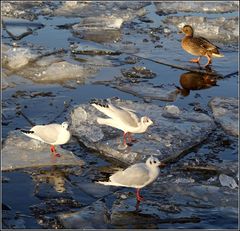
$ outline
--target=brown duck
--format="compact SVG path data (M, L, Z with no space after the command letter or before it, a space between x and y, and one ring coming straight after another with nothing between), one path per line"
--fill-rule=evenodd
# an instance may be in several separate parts
M186 25L181 29L180 33L185 33L185 37L182 40L181 44L183 49L189 53L195 56L199 56L199 58L195 59L191 59L190 61L195 63L199 63L202 56L206 56L208 60L208 61L205 66L207 66L211 64L212 62L212 57L224 57L224 55L220 54L218 49L220 48L216 46L210 42L206 39L202 37L194 37L194 33L193 29L190 25Z

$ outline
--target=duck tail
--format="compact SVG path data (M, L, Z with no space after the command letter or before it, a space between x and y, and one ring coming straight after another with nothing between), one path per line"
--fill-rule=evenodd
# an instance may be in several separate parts
M212 53L212 56L217 58L221 58L225 56L222 54Z

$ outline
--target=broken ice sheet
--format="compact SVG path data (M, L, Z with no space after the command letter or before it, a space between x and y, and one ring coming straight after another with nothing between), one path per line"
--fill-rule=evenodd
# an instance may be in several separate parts
M76 17L83 17L81 18L90 17L96 17L96 22L98 17L105 15L110 17L114 16L115 17L120 17L124 19L122 20L129 20L137 16L138 15L143 15L147 12L144 8L144 7L152 3L148 2L95 2L84 2L74 1L71 3L63 3L63 4L59 6L59 8L54 11L54 14L59 16Z
M43 27L44 25L40 23L34 22L32 22L28 20L20 19L16 19L4 17L3 20L3 25L9 35L15 40L19 40L28 35L34 33L32 32Z
M7 88L15 86L16 85L12 83L7 79L7 75L3 72L2 71L1 82L2 80L1 85L2 90L3 90Z
M100 229L107 228L108 218L108 211L106 206L103 202L99 200L88 206L81 208L79 211L71 213L67 212L65 213L61 213L58 215L58 219L65 229Z
M87 41L82 40L78 43L75 43L71 45L71 51L73 54L90 55L120 55L121 53L120 51L116 51L111 49L105 48L107 47L98 43Z
M1 6L2 11L1 11L3 16L18 18L23 18L29 20L33 20L37 18L36 9L35 7L41 5L42 3L42 1L4 1Z
M20 71L19 72L18 74L35 82L48 83L63 83L64 81L71 80L73 79L78 81L78 83L84 83L86 79L93 76L99 70L95 67L88 67L80 65L70 63L66 61L58 61L60 62L49 63L51 64L47 66L43 66L41 62L39 67L39 62L34 64L31 66Z
M215 97L210 100L209 105L210 106L212 111L213 111L213 115L217 123L218 122L222 126L226 133L235 136L239 136L238 119L239 119L238 110L238 104L239 100L237 98L229 97L230 98L224 97Z
M25 48L13 47L15 48L10 48L2 54L3 63L3 67L5 67L14 70L18 69L27 65L29 62L37 57L37 55L32 53L29 48Z
M33 168L45 166L60 165L75 165L82 166L84 163L84 161L80 159L71 152L63 149L58 145L57 150L62 156L54 160L51 157L51 153L49 147L49 145L34 139L30 139L19 131L12 131L8 136L3 146L2 153L2 170L4 171L8 170L12 170L24 168Z
M208 2L204 1L202 2L154 2L154 3L156 7L156 12L161 15L162 14L174 13L179 12L199 12L218 13L222 13L233 12L238 10L239 3L237 1L219 2Z
M238 188L238 186L235 180L233 180L235 179L229 176L224 174L220 174L219 176L219 180L222 186L226 186L233 189L236 188Z
M121 91L126 92L135 96L142 98L148 102L149 101L154 100L158 100L170 102L174 102L176 99L178 94L178 90L176 90L176 88L172 86L158 86L151 83L141 82L126 82L120 78L115 78L115 80L110 82L109 81L103 82L105 81L96 81L96 83L105 84L110 85L111 87L119 89Z
M111 99L111 102L115 105L135 110L138 116L149 116L153 122L153 125L148 128L147 132L135 135L137 142L123 150L119 150L118 147L122 142L122 132L119 130L108 126L100 125L96 122L96 117L104 117L104 115L89 104L82 104L76 107L72 111L70 115L71 129L74 135L87 147L97 151L104 155L108 156L129 164L140 160L144 161L147 156L151 154L158 156L161 159L175 159L184 151L202 142L212 130L215 126L212 119L208 116L201 113L181 111L177 118L173 117L165 116L163 108L156 105L135 102L116 99Z
M208 39L215 40L213 41L223 42L230 41L237 42L238 40L239 34L238 21L238 17L227 18L223 17L213 18L209 18L201 16L167 16L163 21L164 23L176 26L178 30L182 28L184 25L188 24L192 26L193 26L194 30L196 36L202 36Z

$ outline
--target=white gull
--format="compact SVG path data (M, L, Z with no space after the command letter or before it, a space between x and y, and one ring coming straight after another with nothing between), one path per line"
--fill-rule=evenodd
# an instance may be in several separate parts
M140 189L148 185L157 179L158 176L160 172L159 166L165 166L165 164L161 162L156 158L152 156L146 160L146 163L138 163L131 166L124 170L121 170L112 175L109 182L101 182L103 181L96 182L103 185L118 186L135 188L137 189L136 194L137 201L140 201L144 198L140 196Z
M55 145L61 145L66 143L70 140L71 134L68 130L68 123L66 122L61 123L63 124L55 124L41 125L37 125L33 127L29 130L21 130L25 135L31 138L42 141L43 142L51 145L50 149L54 156L59 156L57 157L61 156L56 152Z
M144 133L147 129L149 126L153 124L153 122L150 118L146 116L142 117L139 119L134 113L135 111L131 109L128 109L124 107L118 107L114 106L109 102L106 100L102 101L98 100L93 100L89 103L93 106L100 111L106 115L111 118L97 118L97 122L100 124L107 125L118 129L123 131L124 133L123 137L124 141L124 145L126 145L126 138L127 134L130 142L132 141L131 134L132 133Z

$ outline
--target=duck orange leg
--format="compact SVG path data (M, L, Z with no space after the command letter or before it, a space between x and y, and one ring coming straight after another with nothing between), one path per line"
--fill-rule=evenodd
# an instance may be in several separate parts
M55 146L53 145L51 145L50 149L52 153L52 155L53 153L55 157L60 157L60 154L56 152Z
M207 55L206 56L208 60L207 64L204 66L206 67L210 65L211 63L212 65L212 61L211 56Z
M195 59L191 59L190 62L195 63L199 63L200 62L201 56L199 58Z

